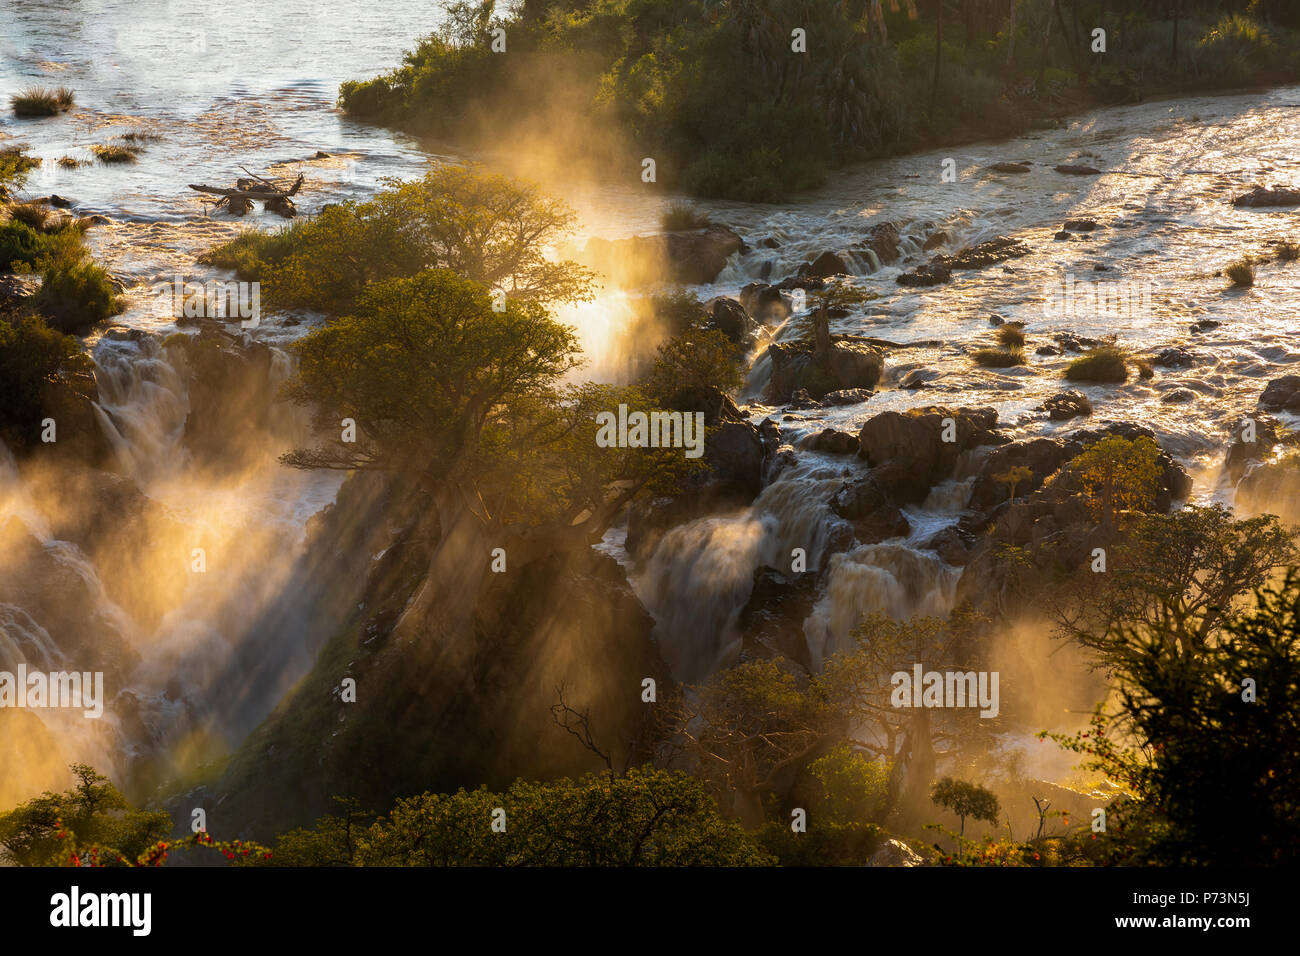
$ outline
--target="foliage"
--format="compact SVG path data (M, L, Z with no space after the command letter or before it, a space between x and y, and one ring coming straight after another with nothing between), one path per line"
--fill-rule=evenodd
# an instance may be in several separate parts
M874 824L849 822L825 821L813 818L809 823L807 832L794 832L787 821L769 821L756 832L755 838L760 845L775 857L779 865L790 867L831 866L863 866L879 846L882 839L882 830Z
M1232 866L1293 863L1300 858L1300 753L1294 745L1300 730L1300 576L1293 568L1278 586L1257 591L1254 608L1232 613L1223 623L1220 638L1195 655L1180 654L1166 627L1145 622L1121 628L1112 660L1120 701L1115 713L1097 712L1088 730L1072 736L1042 734L1087 758L1083 765L1122 787L1129 798L1111 802L1104 842L1112 864Z
M1170 515L1147 515L1111 553L1104 575L1081 570L1078 585L1069 603L1056 612L1060 632L1101 651L1111 667L1127 652L1128 642L1125 629L1141 625L1158 630L1176 656L1198 656L1212 645L1235 601L1266 584L1272 574L1300 559L1292 534L1271 514L1238 520L1222 506L1185 508Z
M539 782L518 780L502 794L481 789L447 794L427 793L399 801L392 811L355 835L354 866L766 866L774 862L738 824L724 820L704 785L684 773L635 767L624 776L590 774L581 778ZM337 848L341 827L335 823L324 837ZM319 856L290 856L292 862L311 866ZM286 842L299 849L305 842L301 830ZM285 862L280 851L284 837L277 844L277 861Z
M1023 348L1026 341L1023 328L1016 324L1008 323L999 327L995 333L995 338L1002 346L1010 348Z
M1065 377L1072 381L1121 383L1127 380L1127 356L1123 350L1114 346L1101 346L1071 361L1065 372Z
M1032 480L1034 476L1033 470L1023 466L1013 466L1008 471L992 475L994 481L1008 486L1008 500L1012 500L1016 497L1015 493L1016 487L1026 481Z
M707 213L694 205L684 202L672 202L662 214L660 220L661 227L666 231L691 230L703 228L710 225L711 221Z
M1225 273L1234 286L1243 287L1253 286L1255 281L1255 271L1253 263L1248 259L1243 258L1233 262L1225 268Z
M647 394L660 403L667 403L674 394L682 389L709 386L728 392L738 389L743 380L741 368L744 355L722 332L716 330L692 329L661 343L652 371L644 384Z
M935 803L949 810L959 817L963 834L966 817L994 824L998 822L999 804L997 797L990 791L976 784L945 776L932 787L931 796Z
M17 314L9 316L0 315L0 436L17 448L33 441L43 417L42 386L65 373L88 372L91 366L89 359L79 348L75 339L49 328L39 317L29 314Z
M812 762L808 769L820 786L819 812L835 824L851 824L880 818L887 800L888 774L882 762L843 743L839 743L827 753Z
M1086 496L1094 519L1114 525L1123 510L1150 511L1153 507L1161 473L1159 445L1149 437L1139 436L1131 440L1118 436L1109 436L1090 445L1067 465L1067 474L1058 479L1076 484Z
M979 349L972 353L972 357L976 364L985 367L1004 368L1027 364L1024 350L1016 346L1004 349L990 348Z
M352 310L369 283L413 275L425 269L445 269L516 299L543 302L570 302L589 299L592 291L592 274L574 263L548 261L544 250L573 230L573 213L562 203L544 196L533 186L485 171L480 166L444 166L434 167L419 181L388 180L370 201L326 206L318 215L268 235L246 232L204 254L200 261L237 270L241 278L262 280L266 299L277 306L307 308L338 315Z
M75 101L74 92L65 86L53 90L41 88L31 88L11 97L11 106L16 117L43 117L54 116L71 109Z

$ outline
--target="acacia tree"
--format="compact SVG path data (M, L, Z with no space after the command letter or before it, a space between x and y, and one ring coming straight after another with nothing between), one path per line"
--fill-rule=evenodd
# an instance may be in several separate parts
M1154 627L1175 655L1196 656L1204 652L1239 599L1265 584L1273 573L1297 561L1298 555L1293 535L1271 514L1237 521L1225 507L1189 507L1170 515L1146 515L1126 539L1111 549L1103 574L1082 567L1057 596L1053 610L1059 636L1071 638L1101 653L1103 661L1110 664L1128 651L1121 629L1144 624Z
M940 757L978 746L996 719L979 718L979 708L895 708L891 676L900 671L911 674L914 665L921 662L927 670L969 670L980 663L977 635L982 621L962 606L947 620L919 616L902 622L878 613L867 617L854 632L855 648L834 656L827 664L819 683L831 705L845 722L846 733L855 745L879 756L890 768L885 814L898 809L914 817L922 806Z
M499 310L483 286L443 270L425 270L414 276L375 282L362 294L355 312L317 330L295 344L301 366L288 388L291 398L318 408L321 420L337 424L317 446L289 452L282 460L295 467L380 470L401 488L415 487L429 499L424 533L436 543L428 572L401 625L419 626L440 595L457 596L445 603L452 624L471 612L492 551L503 548L510 566L516 569L542 556L588 547L598 541L626 503L645 490L669 491L703 460L685 458L680 448L601 447L596 440L596 414L624 404L649 411L651 404L637 389L595 385L564 386L561 379L580 365L577 338L536 300L509 298Z

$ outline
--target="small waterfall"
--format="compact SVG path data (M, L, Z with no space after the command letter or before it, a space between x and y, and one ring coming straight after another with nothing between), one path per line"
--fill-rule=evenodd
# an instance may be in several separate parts
M125 474L144 480L154 477L164 470L172 470L183 464L185 453L181 442L189 409L188 394L183 369L173 362L175 352L166 350L157 336L135 336L130 338L104 338L95 349L95 373L99 394L99 420Z
M915 616L946 616L951 610L961 569L947 565L935 554L900 542L882 542L831 556L825 591L804 625L811 660L815 669L819 669L828 657L851 646L852 632L865 616L872 613L883 613L899 619Z

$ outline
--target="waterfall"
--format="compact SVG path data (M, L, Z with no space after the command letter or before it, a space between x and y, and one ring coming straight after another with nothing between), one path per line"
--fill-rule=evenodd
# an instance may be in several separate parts
M675 678L686 681L700 681L732 659L741 641L735 622L751 595L755 570L765 565L789 572L794 548L803 548L810 571L827 564L825 590L804 626L814 666L819 667L826 656L847 644L853 628L866 613L879 611L901 618L916 614L946 614L951 607L961 569L945 565L935 554L900 540L861 547L825 558L831 529L838 520L825 504L843 481L842 468L801 463L767 487L747 510L729 515L700 518L669 530L631 580L639 596L656 621L655 637ZM953 483L958 489L948 492L953 503L969 496L969 482Z

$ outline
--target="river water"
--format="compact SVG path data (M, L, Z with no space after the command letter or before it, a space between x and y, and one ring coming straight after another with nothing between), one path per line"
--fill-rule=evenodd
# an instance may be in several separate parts
M1196 364L1118 386L1084 386L1100 418L1148 423L1195 476L1197 500L1232 500L1218 470L1230 422L1252 408L1264 383L1299 362L1300 265L1263 264L1254 288L1234 291L1216 271L1241 254L1267 254L1275 241L1300 238L1293 211L1234 209L1231 197L1258 183L1300 184L1300 87L1160 102L1097 111L1016 139L923 153L834 171L823 188L783 205L701 202L713 220L735 227L750 244L700 296L731 295L762 275L780 279L823 251L845 252L874 222L893 221L903 234L903 259L893 266L855 259L856 281L874 296L832 329L930 345L893 353L879 392L862 405L794 413L781 424L786 443L828 426L853 431L878 411L927 404L992 405L1013 435L1048 434L1080 423L1051 424L1036 407L1059 390L1067 355L1036 355L1059 332L1111 337L1143 354L1184 345ZM242 220L206 211L188 183L229 184L242 170L306 178L299 209L369 195L385 177L409 178L453 151L346 119L334 106L339 82L390 69L437 20L428 2L145 2L9 0L0 14L0 96L34 85L72 87L78 104L62 118L24 121L0 112L0 145L23 144L43 162L25 193L64 196L79 215L104 214L111 221L87 234L93 251L126 286L130 309L111 324L162 336L175 325L153 284L213 275L193 261L198 253L244 228L276 228L282 221L259 210ZM121 729L105 756L189 739L197 721L232 747L306 669L323 635L259 633L255 625L287 590L307 519L333 500L339 478L290 472L273 459L222 477L195 470L179 442L189 403L179 376L154 341L99 330L86 339L96 356L106 430L120 453L120 467L181 529L153 559L164 565L193 543L242 558L228 575L193 582L159 620L113 605L103 610L141 655L130 690L147 702L148 743ZM696 679L735 653L734 615L747 598L754 568L804 546L817 562L829 491L856 465L801 452L801 462L746 510L677 528L632 575L677 675ZM966 487L954 481L909 513L914 535L832 557L829 586L806 626L814 662L842 642L861 612L944 612L958 574L918 543L961 513ZM641 183L637 167L623 183L545 183L574 206L584 235L613 238L652 231L670 198ZM927 290L899 287L896 274L923 261L919 245L939 229L949 234L945 252L1001 234L1023 239L1032 253ZM610 289L594 303L561 312L580 331L595 379L618 374L631 316L628 292ZM45 549L86 578L105 573L52 531L12 462L0 462L0 521L16 515ZM1045 294L1068 278L1150 292L1146 307L1115 314L1045 315ZM1026 323L1029 366L1006 370L977 369L968 353L990 343L990 316ZM90 147L134 130L154 135L133 164L59 168L62 155L90 161ZM0 604L0 649L45 648L50 634L20 608ZM232 664L276 669L257 698L217 699L215 683L229 680ZM253 336L275 346L309 328L271 314ZM755 420L781 411L758 404L766 363L759 357L746 394ZM1055 240L1064 219L1093 216L1101 228ZM1029 161L1028 175L992 174L983 168L1004 159ZM1052 170L1057 163L1089 163L1106 175L1074 178ZM932 375L922 390L891 388L917 367ZM67 754L104 755L103 735ZM304 423L284 420L286 443Z

